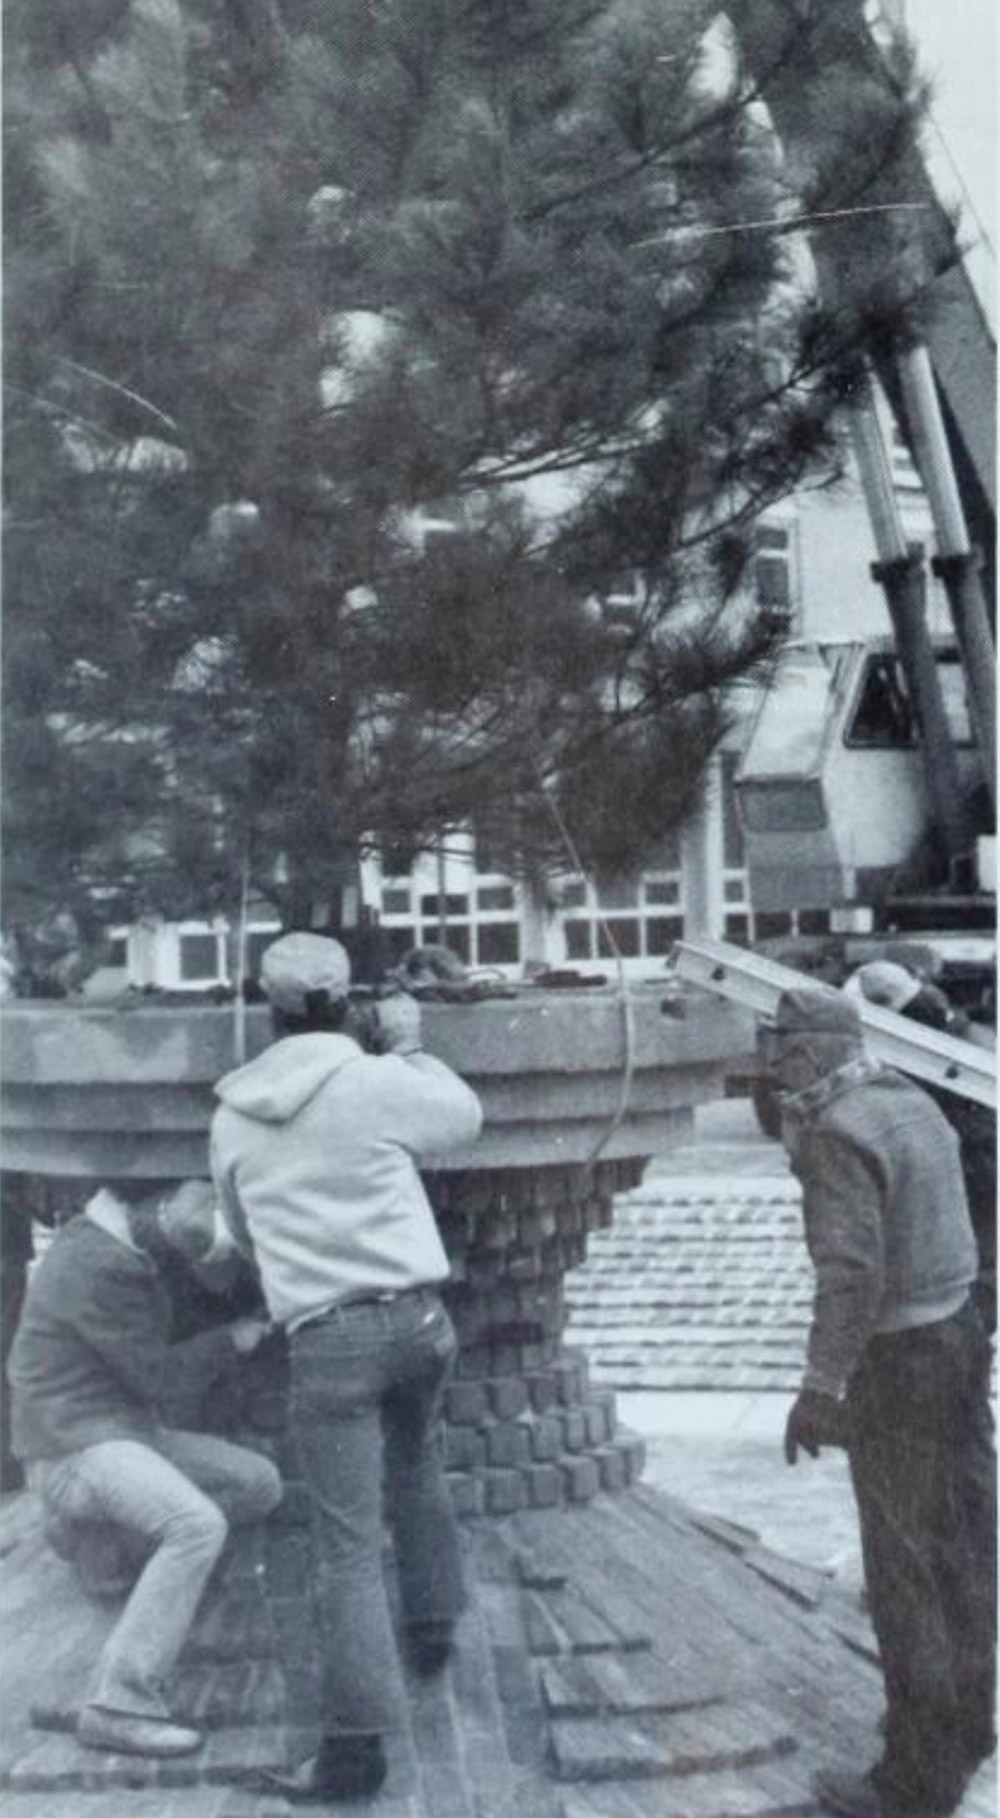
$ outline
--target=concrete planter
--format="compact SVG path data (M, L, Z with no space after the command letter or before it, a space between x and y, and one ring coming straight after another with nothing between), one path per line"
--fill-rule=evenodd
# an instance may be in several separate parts
M684 1017L663 1015L666 988L654 986L629 995L629 1032L621 1000L612 990L537 994L470 1005L425 1005L425 1045L469 1080L485 1102L485 1130L474 1150L442 1159L447 1172L584 1162L613 1121L618 1120L602 1150L603 1158L647 1157L671 1147L696 1105L721 1093L725 1059L745 1045L744 1019L726 1005L706 997L683 1000ZM206 1173L205 1137L213 1106L213 1083L235 1064L233 1012L219 1007L98 1009L59 1002L6 1005L0 1018L0 1122L4 1168L50 1175L179 1177ZM267 1011L256 1008L247 1013L247 1052L254 1055L270 1040ZM628 1044L633 1066L627 1105L618 1121Z
M475 1147L445 1157L426 1175L453 1269L447 1295L461 1345L456 1376L448 1392L446 1446L454 1499L462 1513L475 1514L586 1500L598 1491L622 1488L642 1470L642 1444L617 1430L612 1395L590 1390L585 1357L564 1347L564 1274L584 1260L588 1231L611 1222L614 1194L637 1183L647 1160L688 1133L695 1105L721 1095L727 1062L746 1047L746 1019L718 1000L694 996L664 1009L664 985L631 992L627 1005L611 990L525 995L471 1005L425 1005L424 1043L472 1084L485 1104L485 1130ZM206 1134L216 1079L234 1065L234 1014L218 1007L108 1009L19 1002L3 1011L0 1116L5 1170L72 1181L129 1176L161 1178L208 1174ZM281 1446L282 1404L280 1359L245 1402L250 1425ZM256 1009L247 1015L247 1051L253 1055L270 1039L267 1013Z

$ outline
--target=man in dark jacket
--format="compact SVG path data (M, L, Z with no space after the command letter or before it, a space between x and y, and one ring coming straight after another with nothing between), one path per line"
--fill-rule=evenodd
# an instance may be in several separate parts
M958 1136L968 1205L979 1253L979 1272L972 1292L988 1334L994 1334L997 1323L997 1120L995 1110L965 1098L942 1086L926 1083L922 1087L940 1108ZM932 981L922 979L901 964L876 960L860 966L844 987L846 994L893 1010L911 1020L962 1040L990 1036L981 1026L977 1028L963 1012L952 1007L945 992Z
M942 1818L956 1808L971 1772L994 1748L996 1536L992 1423L988 1397L990 1347L969 1292L978 1267L956 1136L930 1097L897 1073L865 1057L857 1011L845 995L812 986L782 992L770 1040L772 1077L780 1095L783 1139L802 1187L806 1241L817 1276L804 1383L786 1424L786 1458L794 1464L800 1445L814 1457L823 1444L847 1443L859 1518L866 1581L886 1686L887 1708L883 1757L867 1776L830 1772L816 1781L821 1804L850 1818Z
M155 1258L167 1249L197 1260L212 1247L211 1193L205 1182L150 1190L149 1183L105 1186L58 1232L33 1273L8 1366L12 1390L13 1446L50 1520L64 1526L105 1524L132 1541L145 1562L101 1654L77 1728L85 1746L157 1757L193 1752L203 1739L197 1730L171 1720L163 1691L227 1536L228 1524L266 1517L281 1498L280 1476L268 1459L211 1435L170 1428L163 1420L163 1401L179 1374L196 1370L205 1380L260 1343L266 1322L246 1316L171 1345L171 1305Z

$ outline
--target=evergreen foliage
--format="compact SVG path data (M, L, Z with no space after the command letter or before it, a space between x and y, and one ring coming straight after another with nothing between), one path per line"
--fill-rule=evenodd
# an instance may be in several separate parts
M754 515L798 486L837 475L836 380L873 303L868 290L820 311L789 235L731 229L787 210L791 191L756 87L698 0L81 0L11 0L7 36L7 925L57 906L119 914L232 907L246 873L292 923L331 903L366 845L416 850L471 818L514 872L542 875L568 862L559 820L598 873L635 869L652 843L690 812L726 720L726 688L772 661L781 628L738 595ZM834 120L845 94L824 74L824 135L808 203L819 207L851 166L862 194L913 120L913 82L898 66ZM777 59L802 52L803 9L790 5ZM635 603L627 615L601 610L626 577Z

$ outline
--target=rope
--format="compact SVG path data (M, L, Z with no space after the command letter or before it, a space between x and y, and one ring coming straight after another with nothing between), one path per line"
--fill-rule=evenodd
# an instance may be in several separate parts
M597 918L613 956L618 977L618 991L622 1017L623 1041L623 1061L618 1103L613 1116L585 1159L584 1166L586 1172L590 1172L604 1149L621 1124L628 1108L635 1062L635 1030L634 1007L628 990L623 958L609 923L603 914L598 900ZM537 759L532 757L541 795L565 847L574 871L590 884L597 896L596 887L583 864L579 851L556 801L551 794Z

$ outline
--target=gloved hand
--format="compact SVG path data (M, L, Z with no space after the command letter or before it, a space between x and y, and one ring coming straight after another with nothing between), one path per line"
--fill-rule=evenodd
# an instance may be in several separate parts
M377 1000L377 1052L404 1055L419 1051L421 1047L421 1015L420 1006L416 999L407 993L401 991Z
M800 1445L812 1458L818 1457L822 1446L844 1447L847 1442L847 1416L845 1404L832 1396L809 1388L801 1390L788 1415L784 1438L784 1453L787 1465L796 1464Z

